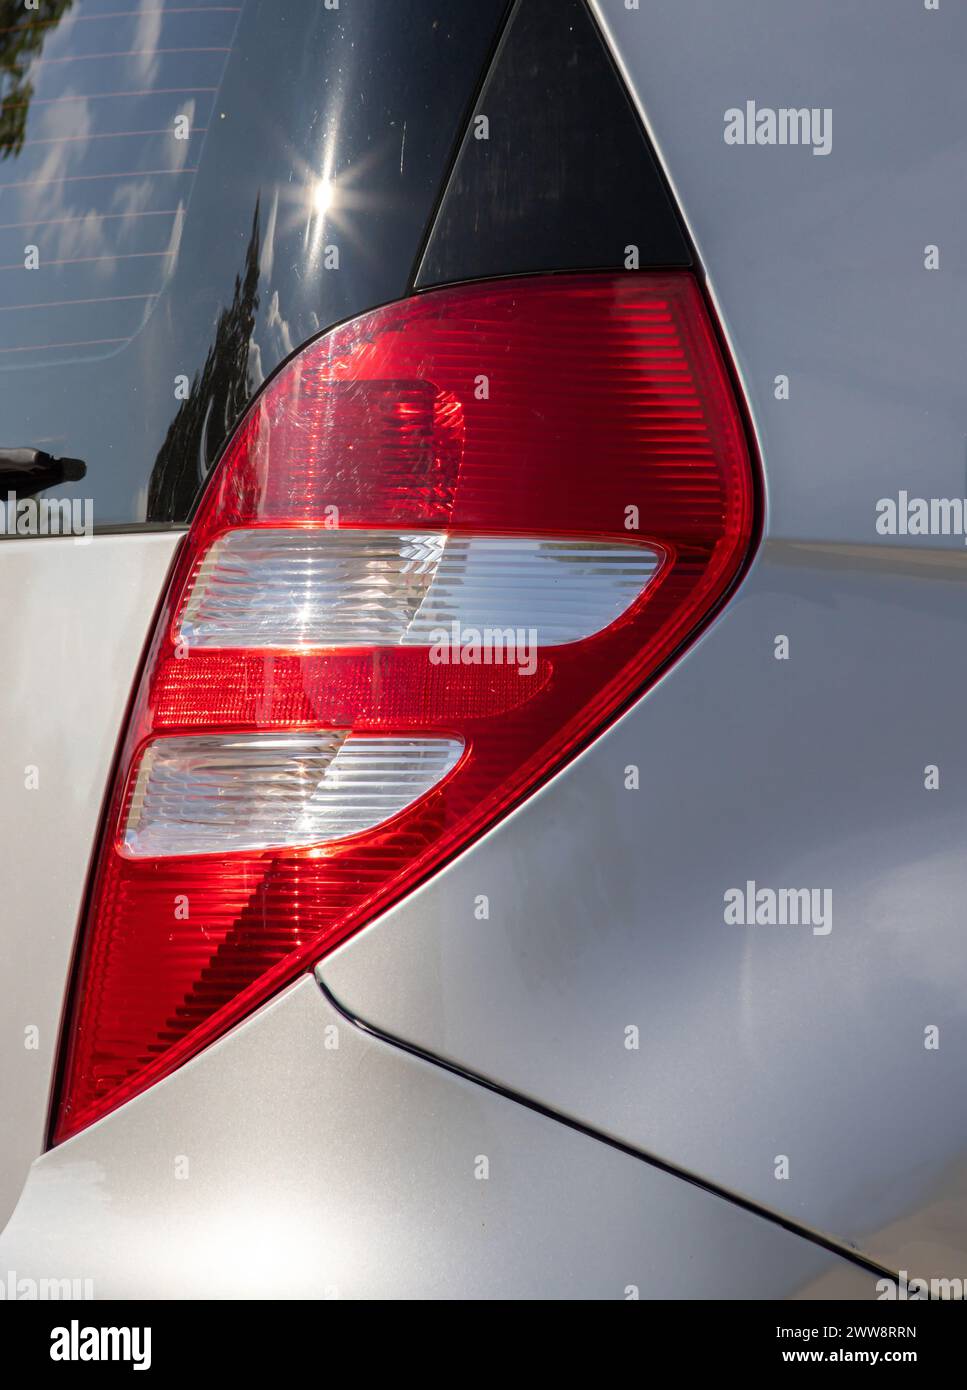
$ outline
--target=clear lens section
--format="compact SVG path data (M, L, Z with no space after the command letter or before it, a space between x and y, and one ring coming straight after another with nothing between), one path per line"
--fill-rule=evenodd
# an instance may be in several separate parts
M180 623L180 636L191 646L214 648L403 645L430 645L439 630L490 629L498 646L507 630L534 632L539 646L578 641L610 625L635 602L656 574L662 558L657 550L642 545L549 538L475 536L345 529L261 528L229 532L214 543L200 564Z
M149 745L142 757L124 831L123 849L130 858L204 854L320 844L342 839L379 825L424 795L455 766L464 748L460 739L363 737L337 730L310 734L210 736L159 739Z

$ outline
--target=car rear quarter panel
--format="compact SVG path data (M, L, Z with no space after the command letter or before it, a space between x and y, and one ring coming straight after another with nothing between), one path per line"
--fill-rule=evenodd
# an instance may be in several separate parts
M11 1211L32 1160L42 1151L61 1012L91 852L121 723L141 652L179 536L176 532L132 535L0 540L0 649L4 653L0 729L0 883L2 887L0 954L0 1227Z
M880 497L964 495L967 296L962 243L967 92L961 76L967 18L962 6L866 1L689 0L630 9L620 0L598 0L596 10L678 196L733 351L761 450L768 498L763 545L736 597L680 663L584 755L442 875L323 963L319 974L345 1008L384 1030L907 1269L959 1277L967 1257L967 1116L961 1086L967 1027L967 950L963 927L967 766L963 735L965 550L962 537L881 538L874 527ZM832 893L832 931L727 924L723 895L752 881L777 888L807 886ZM746 103L831 110L832 149L726 145L724 113ZM490 895L490 921L475 919L476 895ZM925 789L925 767L940 766L940 790ZM640 768L640 791L625 790L625 769ZM928 246L939 247L940 270L924 268ZM777 636L788 637L789 660L775 659ZM924 1047L929 1027L939 1028L940 1048ZM789 377L788 399L776 398L778 376Z

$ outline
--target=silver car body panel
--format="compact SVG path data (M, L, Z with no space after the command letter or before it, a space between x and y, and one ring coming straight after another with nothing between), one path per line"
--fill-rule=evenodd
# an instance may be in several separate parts
M801 1297L876 1298L877 1275L719 1197L366 1034L332 1008L310 978L301 981L192 1063L34 1164L20 1204L0 1242L0 1271L15 1271L18 1280L73 1279L94 1298L158 1297L503 1298Z
M621 0L602 0L596 9L666 167L707 272L750 404L769 492L764 544L748 577L716 623L655 688L564 772L443 873L321 964L320 977L342 1005L372 1025L817 1229L853 1242L891 1266L959 1278L967 1261L967 1124L961 1064L967 1021L967 958L961 906L967 891L963 727L964 536L878 537L876 502L899 494L958 498L964 491L963 361L967 360L967 283L958 256L967 107L961 57L967 44L967 10L895 3L687 0L629 11ZM727 146L725 113L751 102L832 111L829 154L803 147ZM724 895L747 884L831 893L831 929L727 924ZM641 791L625 790L625 769L639 766ZM940 246L940 272L924 268L928 246ZM475 919L478 894L490 896L490 920ZM925 768L939 765L940 790L926 790ZM789 376L789 400L776 399L777 376ZM778 636L789 638L789 660L776 660Z
M42 1151L60 1019L77 924L101 807L138 661L180 534L170 532L91 537L12 539L0 541L0 649L5 654L0 701L0 764L2 923L0 934L0 1145L0 1228L13 1208L32 1160Z
M429 883L321 963L320 978L345 1010L375 1028L669 1165L918 1276L962 1277L967 1256L967 1129L960 1064L967 1021L963 732L963 537L878 538L875 503L898 492L952 498L964 493L963 385L967 285L958 256L967 101L962 75L967 13L950 3L934 13L900 0L686 0L629 11L622 0L594 6L678 196L735 356L761 449L768 497L764 544L735 598L681 662L566 770ZM178 537L173 534L0 542L0 638L8 659L0 699L3 909L0 1225L33 1164L17 1211L0 1242L0 1274L93 1278L97 1294L516 1295L649 1296L872 1296L872 1274L771 1220L353 1026L306 978L179 1071L56 1150L40 1154L64 990L98 817L132 680ZM725 145L723 115L747 103L832 110L831 150ZM722 898L747 883L831 893L831 930L726 924ZM940 767L940 790L924 789L925 765ZM628 765L640 767L641 791L624 789ZM923 268L928 245L939 247L940 271ZM789 637L789 660L774 660L776 636ZM777 376L789 376L789 400L775 399ZM479 1156L491 1158L490 1178L473 1177ZM489 920L474 915L477 895L489 896Z

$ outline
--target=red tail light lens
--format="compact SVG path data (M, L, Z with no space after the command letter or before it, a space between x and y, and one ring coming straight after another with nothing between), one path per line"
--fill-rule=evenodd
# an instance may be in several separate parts
M79 953L55 1139L65 1138L171 1071L458 851L554 771L644 685L717 604L737 574L753 537L753 471L738 410L700 291L688 273L524 278L441 290L380 309L331 332L300 352L260 395L222 458L179 554L124 738Z

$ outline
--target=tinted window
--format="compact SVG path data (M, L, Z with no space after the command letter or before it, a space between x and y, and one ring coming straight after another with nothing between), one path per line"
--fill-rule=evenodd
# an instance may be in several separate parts
M112 0L107 11L64 0L37 11L19 9L24 19L0 36L7 78L0 131L0 284L0 370L103 357L123 347L147 321L178 258L181 234L204 141L215 110L240 7L181 6L171 11Z
M0 42L0 447L29 446L87 461L88 477L56 492L93 498L95 525L184 522L230 429L262 382L300 343L334 323L405 293L469 105L497 38L505 0L476 0L472 6L441 6L434 0L344 0L333 10L322 0L252 0L235 5L149 0L40 0L37 11L10 4Z
M626 267L627 247L636 246L640 267L689 265L690 253L650 147L618 73L583 0L518 0L470 123L419 272L419 286L530 271Z

